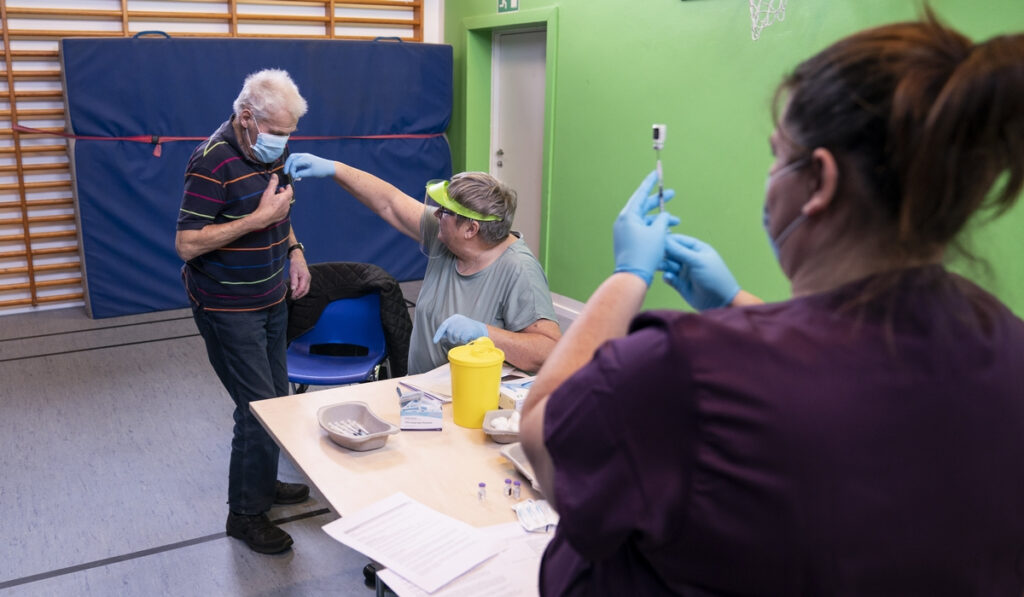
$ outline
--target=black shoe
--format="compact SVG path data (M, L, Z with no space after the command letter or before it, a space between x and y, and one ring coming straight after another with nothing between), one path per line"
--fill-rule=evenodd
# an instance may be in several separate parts
M284 531L270 521L265 514L251 515L246 515L229 512L226 525L226 535L243 540L253 551L266 554L273 554L287 550L293 543L292 538Z
M287 483L275 481L275 491L274 504L284 505L287 504L295 504L303 502L308 499L310 491L307 485L295 483Z

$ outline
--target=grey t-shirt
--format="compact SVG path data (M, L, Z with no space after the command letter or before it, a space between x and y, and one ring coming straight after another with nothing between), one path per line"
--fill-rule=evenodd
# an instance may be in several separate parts
M481 271L467 276L457 272L456 258L437 237L439 222L427 209L421 224L425 247L433 257L429 259L416 307L409 354L409 374L415 374L430 370L447 362L447 353L453 346L443 342L433 344L433 336L439 326L450 316L457 313L486 324L512 331L520 331L540 319L557 321L546 277L540 265L521 238L507 248L497 260Z

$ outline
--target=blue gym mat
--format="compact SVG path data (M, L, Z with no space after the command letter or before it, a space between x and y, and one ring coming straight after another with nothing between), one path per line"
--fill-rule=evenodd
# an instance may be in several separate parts
M451 176L451 154L444 134L452 112L452 47L445 45L378 41L121 38L99 39L63 39L60 44L69 132L79 137L71 142L73 181L87 311L91 317L99 318L186 307L189 303L180 280L181 261L174 249L175 228L183 190L185 165L198 140L172 140L176 137L206 137L231 116L232 105L246 75L266 67L287 69L310 106L288 146L292 152L308 152L345 162L383 178L413 197L421 197L426 180ZM421 279L426 264L417 243L394 230L330 180L308 179L296 183L292 222L298 238L305 244L308 262L355 261L377 264L399 280ZM399 138L340 138L301 140L293 137L365 137L383 135ZM161 138L159 156L154 156L153 136ZM142 138L147 142L116 140L112 138Z

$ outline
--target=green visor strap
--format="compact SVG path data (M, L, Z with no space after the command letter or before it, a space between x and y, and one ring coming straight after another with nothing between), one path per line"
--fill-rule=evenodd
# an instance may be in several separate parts
M431 198L439 205L457 214L473 220L482 221L500 221L502 217L495 215L485 215L470 209L458 203L452 199L448 193L449 181L445 180L428 182L426 188L427 195Z

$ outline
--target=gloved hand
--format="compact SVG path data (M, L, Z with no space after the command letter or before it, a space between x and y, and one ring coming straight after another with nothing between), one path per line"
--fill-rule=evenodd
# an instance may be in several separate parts
M657 171L652 171L638 187L620 213L613 226L614 251L615 255L615 272L626 272L638 275L650 286L654 272L663 261L665 250L665 241L669 227L679 223L678 218L666 212L648 216L648 212L659 206L657 193L650 195L651 191L658 181ZM673 190L665 190L663 196L664 201L668 201L675 195Z
M465 316L458 314L454 314L445 320L438 328L433 338L435 344L444 339L449 343L455 345L462 345L483 336L488 336L487 326L482 323Z
M663 278L669 285L676 289L691 306L700 311L729 305L741 288L716 250L706 243L695 238L679 234L670 234L666 242L666 255Z
M308 153L293 153L287 159L284 168L284 172L294 179L298 179L310 177L314 178L327 177L333 177L335 173L334 161L325 159Z

